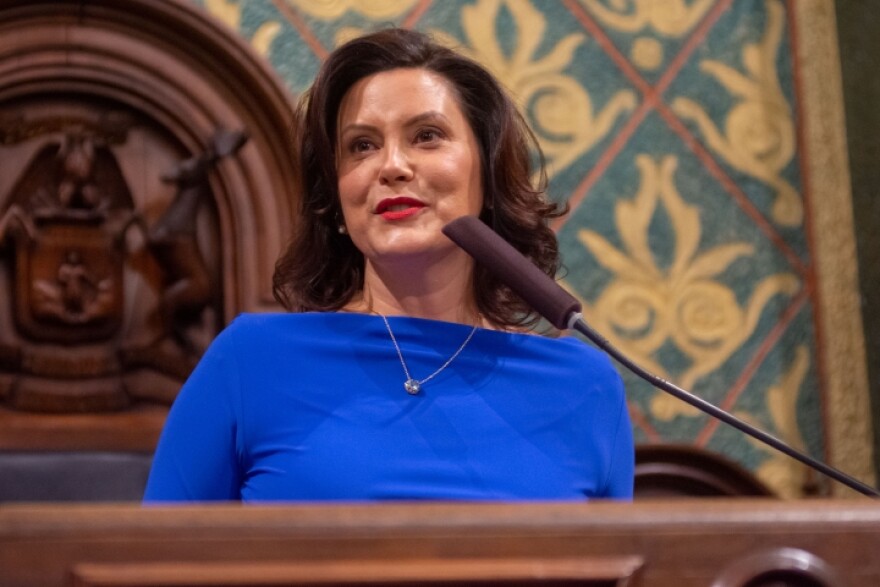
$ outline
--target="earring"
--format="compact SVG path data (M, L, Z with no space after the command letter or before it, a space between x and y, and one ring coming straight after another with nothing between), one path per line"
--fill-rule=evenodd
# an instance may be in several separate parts
M344 224L340 224L339 226L338 224L337 230L340 235L344 235L348 234L347 228Z

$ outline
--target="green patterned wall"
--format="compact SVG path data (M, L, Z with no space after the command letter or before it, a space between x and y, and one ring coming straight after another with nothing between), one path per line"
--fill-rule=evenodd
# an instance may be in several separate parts
M270 62L294 94L307 88L325 54L347 38L389 23L425 30L485 64L510 88L537 134L550 165L551 197L570 202L572 213L555 224L568 270L563 283L585 303L585 315L600 332L646 367L820 458L827 458L819 306L802 142L802 104L794 11L805 4L770 0L202 0L196 3L234 29ZM785 495L798 495L810 477L799 464L755 443L632 377L626 375L636 440L690 443L718 451L744 464Z

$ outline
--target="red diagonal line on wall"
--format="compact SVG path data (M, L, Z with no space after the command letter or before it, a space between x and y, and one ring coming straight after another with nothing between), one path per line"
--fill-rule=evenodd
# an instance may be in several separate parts
M401 27L406 28L410 28L414 27L431 5L434 0L421 0L417 6L405 17L401 24Z
M808 290L804 289L793 299L771 331L770 331L731 387L719 407L725 410L730 411L772 349L806 302L809 294ZM694 445L705 447L717 428L720 422L712 418L695 439Z
M629 413L632 422L644 432L648 440L653 443L658 443L663 441L663 439L659 433L654 429L649 420L634 402L628 402Z
M651 107L648 102L643 102L637 109L599 158L593 167L572 193L568 201L570 208L569 213L552 221L550 225L553 230L558 233L573 216L575 211L592 188L595 183L601 178L619 154L644 119Z
M632 136L649 111L661 103L660 96L678 75L690 56L704 38L723 12L729 8L732 0L722 0L707 14L691 35L671 62L655 87L651 86L638 72L618 49L604 31L576 0L565 0L564 3L571 13L577 18L588 33L592 35L612 60L643 95L643 101L601 156L595 165L575 189L568 201L572 212L578 207L594 185L602 176ZM557 233L574 214L569 214L553 222L551 226Z
M678 135L716 179L734 199L737 204L784 255L802 277L806 279L808 272L801 257L794 252L763 214L748 197L737 184L723 169L716 159L688 129L663 101L658 100L657 106L658 112L674 132ZM693 50L702 38L697 38L695 34L687 41L694 44ZM728 7L731 2L727 2L724 9ZM665 91L668 82L661 91Z
M314 35L308 26L294 8L289 5L282 0L273 0L273 3L277 9L285 18L299 33L301 37L321 61L325 60L329 52Z
M810 163L809 156L806 146L806 135L808 122L804 113L806 105L802 99L803 91L801 69L802 63L798 39L799 32L794 14L797 4L794 0L788 0L787 7L790 46L795 92L797 131L797 144L804 211L804 228L806 233L808 249L812 259L816 259L816 247L812 209L810 204L813 193L808 171ZM805 277L809 284L813 302L812 307L816 361L816 368L820 391L820 415L823 430L830 430L830 416L827 409L828 401L827 393L828 385L826 359L824 352L824 343L825 337L822 319L821 292L818 287L818 276L814 262ZM826 461L831 459L830 437L823 435L825 439L824 446L824 457Z
M678 134L695 155L754 223L783 254L798 273L805 278L808 272L803 260L785 241L773 226L730 176L725 172L715 158L686 127L665 104L658 104L658 112L674 132Z
M621 53L611 39L607 36L602 28L577 0L564 0L563 4L578 20L586 31L591 34L600 46L618 67L643 94L647 95L652 93L653 89L630 63L628 59Z

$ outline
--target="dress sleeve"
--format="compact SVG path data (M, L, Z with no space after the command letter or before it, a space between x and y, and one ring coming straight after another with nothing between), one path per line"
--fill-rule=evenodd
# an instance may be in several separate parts
M605 487L604 497L612 499L629 500L633 499L634 481L634 444L633 435L626 398L621 378L617 375L615 379L617 386L616 392L618 417L616 428L611 430L614 437L611 447L610 463L607 480Z
M160 438L145 491L144 502L240 500L241 472L238 445L238 421L240 390L240 379L233 336L228 328L215 339L181 390L170 411Z

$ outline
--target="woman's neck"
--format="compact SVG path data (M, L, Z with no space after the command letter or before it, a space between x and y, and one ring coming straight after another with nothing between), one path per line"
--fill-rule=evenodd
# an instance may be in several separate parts
M378 264L367 261L365 268L364 285L361 295L346 306L345 310L394 316L407 316L470 324L482 324L473 293L472 281L473 261L469 258L453 263L408 263Z

